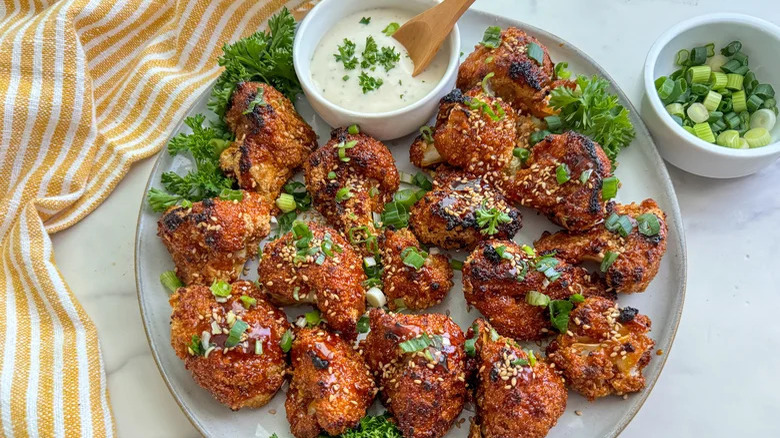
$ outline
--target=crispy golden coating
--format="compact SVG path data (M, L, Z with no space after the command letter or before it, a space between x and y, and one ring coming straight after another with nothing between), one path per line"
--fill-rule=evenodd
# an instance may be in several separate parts
M331 328L349 339L356 338L356 323L365 310L365 293L362 283L366 278L362 269L361 258L341 235L331 228L307 222L310 236L296 236L294 230L266 244L258 268L259 280L265 292L273 303L281 306L301 304L313 304L322 312L322 316ZM332 257L328 255L321 248L331 246Z
M557 256L573 263L579 263L585 260L601 262L608 251L619 254L606 271L606 279L608 286L619 292L640 292L645 290L657 273L666 247L667 228L665 221L665 214L653 199L646 199L640 204L633 203L627 205L615 204L613 212L619 216L627 215L633 227L631 232L624 238L617 231L611 232L602 223L583 233L563 231L552 234L545 232L535 244L536 249L541 252L556 251ZM655 215L660 227L659 233L647 237L639 231L637 217L645 214Z
M611 164L601 146L582 135L570 131L559 135L549 135L533 147L525 166L512 173L493 173L489 175L493 183L500 188L510 201L538 210L554 222L569 230L586 230L603 221L607 213L608 202L602 198L601 188L603 179L611 176ZM556 169L562 165L567 165L570 179L562 184L557 183ZM584 172L591 172L585 174L584 184L580 179Z
M540 256L530 255L522 248L512 241L486 241L479 244L465 261L463 269L463 285L465 298L469 304L477 308L502 335L521 340L537 340L543 338L552 328L547 308L532 305L526 302L526 295L532 290L548 295L551 300L564 300L575 294L586 296L607 294L602 280L595 274L591 274L583 268L573 266L552 256ZM554 270L552 272L541 268L546 265Z
M409 224L415 234L423 243L449 249L473 248L478 242L489 239L510 239L520 230L522 220L520 212L506 202L505 198L488 184L482 177L477 177L460 170L438 168L434 182L434 189L429 192L411 208ZM499 221L493 234L489 234L488 227L478 225L478 210L487 212L494 208L506 214L505 219L509 218L509 222Z
M290 101L270 85L253 82L238 83L231 98L230 105L225 117L226 122L235 135L236 141L221 154L220 166L227 174L236 178L240 187L257 192L269 202L273 202L278 196L283 186L317 146L316 135L312 129L298 114ZM263 103L255 103L261 89Z
M296 337L291 349L292 377L285 404L287 416L292 434L297 438L318 438L323 431L332 436L337 436L355 427L364 416L374 399L376 391L371 373L363 358L352 347L348 342L320 327L296 330Z
M455 89L441 100L433 138L435 147L444 161L453 166L462 168L474 173L479 174L504 168L512 159L516 139L515 112L509 105L498 98L487 95L481 88L474 88L464 94L460 89Z
M432 139L432 137L428 142L422 135L418 135L410 146L410 162L420 168L432 168L443 162L444 160L436 148Z
M378 236L379 232L374 227L373 213L381 213L385 203L390 202L399 185L399 175L392 155L383 143L365 134L349 134L345 127L332 130L330 141L310 156L304 167L307 188L313 197L315 208L336 228L351 237L351 241L364 242L369 235ZM367 249L365 245L357 245L366 256L377 251ZM339 149L343 150L343 159L339 155Z
M643 368L649 363L655 342L645 335L651 329L651 321L647 316L638 314L638 310L630 307L618 308L615 302L604 298L591 297L576 306L570 315L569 329L574 335L562 334L549 344L546 351L548 358L564 376L568 385L573 389L591 400L613 394L621 395L639 391L645 387L645 379L642 373Z
M470 438L544 438L565 410L568 395L562 378L542 359L531 357L514 340L498 335L484 319L479 318L469 330L467 338L475 339L476 399L477 414L470 430Z
M460 66L456 87L463 89L468 89L479 85L485 76L492 72L494 76L487 81L495 93L519 111L529 112L538 117L544 117L553 114L553 110L547 106L554 70L547 48L536 39L517 28L510 27L502 31L500 46L494 49L480 44L476 45L474 50ZM534 43L542 49L544 55L542 65L536 60L528 57L527 49L529 43Z
M430 254L426 257L425 262L419 270L404 264L402 255L407 248L414 248L421 251L420 244L412 232L405 228L397 231L386 230L384 236L384 242L382 253L383 276L384 292L388 300L388 306L392 311L402 307L412 310L424 309L440 303L453 286L453 271L446 256L442 254Z
M387 313L379 309L372 309L369 314L371 331L361 345L368 364L378 380L381 400L390 413L395 417L398 427L405 438L436 438L444 436L460 413L466 398L464 338L460 328L447 316L440 314L427 314L415 315ZM429 346L420 351L405 353L399 343L424 336L430 339Z
M158 221L158 234L174 260L177 276L186 284L211 284L214 280L231 281L237 280L247 260L257 254L259 242L270 232L270 206L259 196L250 192L243 192L243 200L237 201L214 199L206 199L200 202L193 203L191 208L172 207L165 212Z
M259 407L267 404L284 383L287 364L279 342L290 326L283 312L266 301L256 286L249 281L238 281L231 285L230 296L218 300L208 286L196 285L181 288L169 298L172 307L171 324L171 344L178 357L182 359L196 382L211 393L218 401L234 410ZM229 346L228 340L231 327L242 322L248 325L236 346ZM253 298L255 303L245 307L241 296ZM258 341L262 347L255 347Z

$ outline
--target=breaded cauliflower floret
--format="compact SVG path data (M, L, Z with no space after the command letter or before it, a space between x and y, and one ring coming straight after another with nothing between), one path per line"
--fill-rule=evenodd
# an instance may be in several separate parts
M646 334L651 329L651 321L647 316L639 314L637 310L630 307L620 308L612 301L604 298L592 297L579 304L570 314L569 330L572 334L562 334L547 346L547 357L564 376L568 385L573 389L591 400L612 394L621 395L639 391L645 387L645 379L641 372L651 359L651 352L655 344Z
M313 304L321 311L323 317L331 328L350 340L356 337L356 323L365 310L365 293L362 283L366 278L362 268L361 258L340 234L331 228L321 226L311 222L302 222L296 221L293 226L293 230L266 245L258 267L259 281L265 292L273 303L281 306L301 304Z
M266 301L256 286L249 281L239 281L229 285L223 285L230 295L226 297L217 297L208 286L194 285L180 288L169 298L172 307L171 324L171 344L178 357L183 361L197 383L212 394L218 401L234 410L260 407L269 402L283 384L287 367L285 355L280 346L281 339L290 326L283 312ZM240 333L234 344L231 338L232 331Z
M474 322L466 337L476 339L474 347L475 359L476 404L477 414L472 423L469 438L541 438L546 436L565 410L568 395L562 379L545 360L537 358L532 352L524 350L514 340L498 335L484 319L480 318Z
M286 412L292 434L297 438L318 438L323 431L330 436L337 436L355 427L365 415L372 402L377 391L371 374L363 358L352 347L348 342L322 328L323 327L297 329L291 351L292 377L285 404Z
M500 334L519 340L539 340L553 330L550 319L550 313L547 308L527 302L527 295L532 291L545 294L552 300L565 300L576 294L586 296L607 294L603 282L597 275L588 273L584 268L576 267L551 256L536 256L531 248L524 249L511 241L486 241L479 244L465 261L463 269L463 285L466 301L480 311Z
M499 98L488 95L479 87L464 93L459 88L452 91L441 100L433 138L435 147L444 161L451 165L479 175L504 168L512 159L516 140L515 111Z
M488 175L492 183L498 187L511 202L527 207L533 208L544 214L552 221L569 230L580 231L589 229L604 220L608 211L609 203L602 195L602 184L604 179L612 176L610 162L600 145L580 134L569 131L562 134L549 135L543 140L533 146L525 166L509 172L496 172ZM559 168L562 176L567 174L569 179L562 179L559 184Z
M223 200L216 198L194 203L190 208L180 207L171 207L160 218L158 224L158 234L174 260L177 276L186 284L211 284L214 280L231 281L237 280L247 260L257 254L259 242L270 232L270 206L257 194L244 191L242 201Z
M412 310L424 309L440 303L453 286L453 271L446 256L442 254L428 254L421 248L418 240L407 228L396 231L385 230L382 255L384 293L387 297L389 309L394 310L403 307ZM426 254L424 264L418 269L405 263L403 258L412 252L422 255Z
M369 248L364 244L370 236L377 238L379 234L374 225L373 213L381 213L385 203L390 202L399 185L399 175L392 155L383 143L365 134L349 134L347 128L339 128L332 131L330 141L310 156L304 167L307 187L313 197L315 207L332 225L350 238L364 255L373 255L377 248Z
M225 119L229 127L235 134L236 141L221 154L220 167L228 174L236 178L240 187L256 192L269 202L273 202L278 196L283 186L317 146L316 135L310 126L302 119L288 99L270 85L254 82L238 83L232 95Z
M479 85L488 74L494 74L487 82L495 93L519 111L531 113L540 118L555 113L548 105L551 83L554 73L554 66L546 47L535 38L514 27L509 27L501 32L500 45L496 48L491 48L479 43L475 49L460 66L456 87L463 89L469 89ZM528 51L529 44L535 44L542 50L543 56L542 62L530 57Z
M405 438L439 438L445 435L461 412L466 398L464 337L460 328L447 316L440 314L427 314L415 315L387 313L379 309L372 309L369 314L371 331L361 345L364 356L376 378L380 389L380 398L387 409L394 417L399 430Z
M439 167L434 182L434 188L412 207L410 214L410 226L416 235L423 243L447 249L472 249L478 242L489 239L511 239L521 227L521 214L517 209L508 204L503 196L495 190L482 178L457 169L443 169ZM484 216L495 213L501 217L493 221ZM480 226L480 219L487 220Z
M601 263L606 255L610 252L618 254L605 273L608 286L619 292L641 292L646 289L659 270L660 262L666 250L667 227L665 221L666 216L653 199L647 199L638 204L615 204L612 214L608 216L604 224L600 224L589 230L581 233L563 231L552 234L546 232L535 244L536 249L542 252L556 252L557 256L574 264L589 260ZM620 223L630 223L630 231L624 236ZM659 225L657 229L652 228L655 224ZM608 230L607 226L615 230Z

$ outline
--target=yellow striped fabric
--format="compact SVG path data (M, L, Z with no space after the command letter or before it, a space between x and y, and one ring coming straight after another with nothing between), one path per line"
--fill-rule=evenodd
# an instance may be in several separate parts
M215 62L223 44L254 32L273 13L290 0L3 0L0 6L0 242L0 435L10 437L111 436L115 434L98 339L94 325L74 297L55 266L49 234L66 228L93 211L110 193L134 162L157 153L194 101L220 72Z

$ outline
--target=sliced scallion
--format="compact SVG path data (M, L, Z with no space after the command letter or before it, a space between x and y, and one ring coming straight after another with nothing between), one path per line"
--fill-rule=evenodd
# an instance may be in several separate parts
M722 95L714 91L709 91L703 102L704 107L709 111L715 111L718 107L722 99Z
M229 297L231 293L231 287L229 283L222 281L215 280L210 287L212 294L217 297Z
M294 337L293 333L289 328L283 335L280 341L280 347L284 353L289 352L292 346L293 341Z
M414 353L422 350L430 346L431 342L430 337L426 333L422 333L419 337L413 338L403 342L399 343L399 346L403 352L408 353Z
M534 59L541 67L544 63L544 52L542 48L537 44L533 42L528 42L526 53L529 58Z
M638 231L642 234L649 237L655 236L659 234L660 230L660 222L658 218L655 214L650 213L646 213L641 215L636 218L638 225Z
M733 92L732 97L733 112L740 113L747 110L747 100L746 95L744 90Z
M768 131L772 130L776 123L776 114L770 109L765 108L758 110L751 115L749 125L750 129L763 128Z
M707 142L711 143L715 143L715 138L711 128L709 124L705 122L706 123L698 123L693 126L694 135Z
M726 87L727 83L727 74L720 72L712 72L710 78L710 85L713 90L718 90Z
M701 84L705 84L709 82L711 72L711 68L706 65L696 65L696 66L689 68L687 76L688 82L692 84L700 83Z
M709 117L709 112L707 108L701 103L696 102L690 105L687 110L687 114L691 121L695 123L702 123L707 121Z
M602 199L606 200L614 198L616 195L618 190L619 182L618 178L614 176L606 178L602 180Z
M740 136L737 130L725 130L720 133L717 138L716 143L721 146L733 148L738 148L741 144L740 140Z
M559 185L563 184L570 180L570 172L568 166L564 163L560 163L556 168L556 180Z
M240 319L236 319L233 325L230 330L227 338L224 345L229 348L238 345L241 339L241 337L248 328L248 324Z
M726 74L727 78L726 88L736 91L737 90L742 90L743 86L744 76L738 74L732 73Z
M767 129L763 128L755 128L747 131L744 135L745 140L746 140L751 148L763 147L771 143L771 137Z
M276 200L276 204L282 212L287 213L296 210L296 204L294 196L290 194L286 193L282 193Z
M180 279L176 275L175 271L164 271L160 276L160 281L164 287L170 291L170 293L175 293L179 288L184 286Z
M606 272L609 268L614 262L617 258L619 254L611 251L607 251L605 254L600 266L601 273L602 272Z
M550 302L550 298L548 295L532 290L527 293L525 297L525 302L533 306L544 307L548 306Z

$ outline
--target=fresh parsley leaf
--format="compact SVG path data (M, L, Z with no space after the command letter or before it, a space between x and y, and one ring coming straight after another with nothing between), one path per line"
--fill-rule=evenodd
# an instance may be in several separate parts
M191 341L188 345L188 350L192 351L193 355L201 356L206 352L204 351L200 337L197 335L192 335Z
M270 84L292 101L302 90L293 66L292 50L296 24L295 20L290 12L285 8L277 14L271 17L268 23L268 32L259 31L250 36L223 46L223 54L218 60L219 65L226 67L215 83L208 106L220 117L224 117L228 104L236 85L241 82L258 81Z
M483 205L476 211L477 224L481 228L480 232L483 234L492 235L498 232L497 225L511 222L511 217L506 212L498 210L496 207L489 209L485 209L485 204L483 201Z
M383 80L381 78L369 76L366 72L361 72L359 79L359 83L361 87L364 94L368 93L370 91L378 89L383 84Z
M549 304L550 320L553 327L561 333L566 333L568 329L569 315L574 306L569 300L552 300Z
M355 43L350 40L345 38L342 45L339 45L337 48L339 53L334 55L336 61L344 63L343 64L346 70L351 70L357 66L358 62L357 58L354 56L356 47ZM344 77L348 79L348 75Z
M377 58L379 55L379 49L373 36L367 36L365 47L361 55L362 57L361 66L363 69L367 69L373 66L377 63Z
M498 26L490 26L485 30L481 44L486 47L494 49L499 47L501 42L501 28Z
M361 24L366 25L370 24L371 18L372 17L362 17L360 21L358 22Z
M264 106L268 105L264 98L264 88L258 86L257 92L255 96L249 104L246 110L242 112L245 115L253 113L255 109L258 105L260 106Z
M377 416L367 416L363 418L357 428L345 432L338 437L342 438L402 438L402 434L390 420L390 415L387 413Z
M396 22L392 22L382 31L386 36L391 36L400 28L400 24Z
M353 196L352 191L351 193L352 187L350 186L346 186L339 189L336 194L335 199L337 203L340 203L352 197Z
M635 130L629 118L629 113L627 109L618 103L618 96L608 92L609 83L606 79L595 76L589 77L580 74L576 80L577 88L573 90L564 86L560 86L551 91L550 105L555 109L560 111L560 118L563 123L563 128L576 131L589 137L594 141L600 144L613 164L620 150L628 146L635 136Z
M387 46L386 47L382 47L381 51L377 58L377 62L385 68L385 71L388 71L395 67L400 60L400 53L395 51L395 48Z

